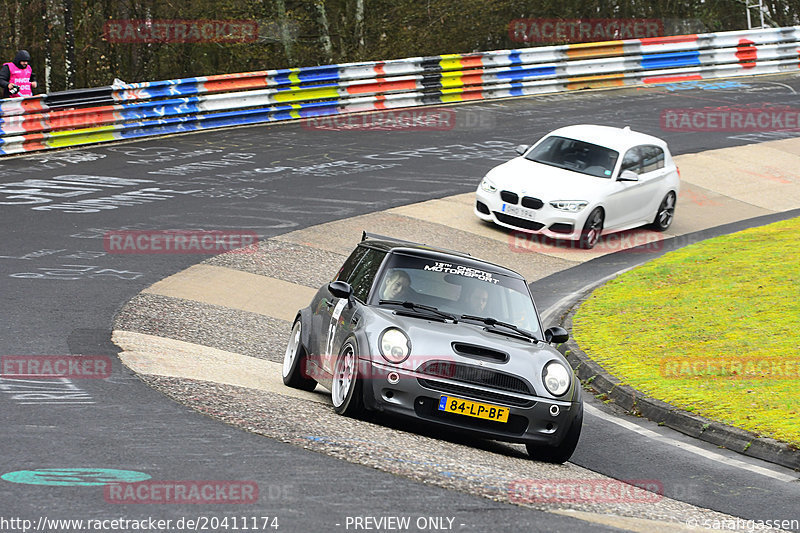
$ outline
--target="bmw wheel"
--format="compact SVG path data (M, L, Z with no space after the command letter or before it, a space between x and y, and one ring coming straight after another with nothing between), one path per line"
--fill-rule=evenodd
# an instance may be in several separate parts
M343 346L335 366L331 390L334 409L338 414L353 417L358 416L364 409L362 393L362 384L358 371L358 357L354 339L350 339Z
M282 373L284 384L290 387L308 391L314 390L317 384L315 380L307 376L306 364L307 366L306 353L301 340L301 321L299 316L294 323L283 362Z
M603 210L598 207L593 210L589 215L585 223L578 242L578 246L583 249L592 249L598 241L602 233L604 218Z
M674 192L670 191L661 202L651 227L657 231L666 231L670 226L674 217L674 211L676 203L676 197Z

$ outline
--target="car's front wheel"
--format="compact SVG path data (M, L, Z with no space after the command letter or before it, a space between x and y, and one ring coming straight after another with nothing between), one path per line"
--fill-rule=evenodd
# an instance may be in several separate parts
M353 417L360 415L364 409L362 390L362 383L358 371L358 358L356 345L354 339L349 339L343 346L335 366L331 390L334 409L338 414Z
M527 450L532 459L551 463L562 464L566 462L573 454L576 448L581 434L583 415L583 409L581 405L579 414L575 418L572 423L560 445L556 447L531 444L526 444Z
M306 358L307 354L302 344L301 337L302 326L299 316L293 325L288 345L287 346L282 369L282 375L284 384L290 387L308 391L314 390L317 384L315 380L307 376L306 367L307 363Z
M651 226L657 231L666 231L670 226L674 217L674 211L676 203L676 197L675 192L671 191L663 198Z
M598 241L602 233L604 218L603 210L598 207L593 210L589 215L585 223L578 242L579 247L583 249L592 249Z

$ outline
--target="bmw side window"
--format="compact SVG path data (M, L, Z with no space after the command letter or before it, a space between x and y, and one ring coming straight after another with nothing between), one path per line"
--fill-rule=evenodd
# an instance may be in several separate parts
M344 281L349 282L355 268L364 256L368 249L359 245L351 254L342 266L334 279L340 281Z
M377 273L385 256L385 252L381 252L376 250L369 249L366 253L351 277L349 282L353 289L353 296L362 302L366 302L371 288Z
M650 172L664 167L664 162L665 158L663 150L657 146L648 145L640 147L643 161L643 172Z
M627 151L622 161L620 169L620 174L626 170L630 170L638 174L642 174L642 161L638 147L634 147Z

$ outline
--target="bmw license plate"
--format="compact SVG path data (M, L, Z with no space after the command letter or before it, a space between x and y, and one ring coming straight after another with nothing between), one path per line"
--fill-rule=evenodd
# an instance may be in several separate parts
M478 402L457 398L445 396L441 396L437 410L453 413L504 423L508 421L510 409L506 408Z
M516 206L507 204L503 204L503 208L502 211L507 214L532 221L535 220L535 212L534 210Z

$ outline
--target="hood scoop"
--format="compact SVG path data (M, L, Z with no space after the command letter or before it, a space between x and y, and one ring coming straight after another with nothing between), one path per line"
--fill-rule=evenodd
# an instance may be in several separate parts
M481 346L458 342L453 342L451 345L454 352L463 356L489 361L503 363L507 362L509 358L508 354L504 352Z

